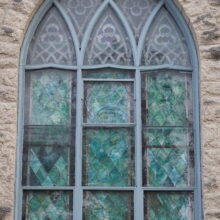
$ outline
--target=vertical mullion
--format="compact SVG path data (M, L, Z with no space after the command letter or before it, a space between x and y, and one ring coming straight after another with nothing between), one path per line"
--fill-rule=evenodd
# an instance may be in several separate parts
M76 105L76 130L75 151L75 189L73 195L74 199L73 206L73 219L77 220L81 220L82 218L82 212L83 196L83 192L81 184L82 182L82 111L82 97L83 93L82 76L82 70L78 68L77 73L77 90L76 94L77 98Z
M142 131L141 110L141 75L140 70L136 70L135 77L135 94L136 102L135 109L136 115L135 113L136 118L135 139L135 166L136 186L134 198L134 212L135 220L144 220L144 203L143 205L144 200L144 196L142 186Z

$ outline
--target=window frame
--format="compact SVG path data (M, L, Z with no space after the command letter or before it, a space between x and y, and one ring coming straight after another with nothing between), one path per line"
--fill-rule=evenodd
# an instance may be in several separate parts
M82 219L83 197L83 191L89 187L81 187L82 174L82 165L81 161L82 147L83 113L83 85L82 70L90 70L108 68L128 70L134 71L135 75L134 82L134 90L136 102L135 107L135 116L136 120L135 133L135 165L136 187L114 187L114 190L134 190L134 196L134 220L144 220L144 202L136 198L144 198L144 192L181 191L194 192L194 219L199 220L203 219L202 201L201 159L200 126L200 101L199 84L200 80L199 75L199 63L196 46L191 32L181 12L171 0L160 0L152 12L144 27L137 47L130 27L120 10L112 0L107 0L103 2L89 24L82 42L82 48L80 48L80 44L75 31L73 25L63 9L56 0L45 0L35 15L26 33L21 51L19 71L19 88L18 111L18 119L17 150L15 200L15 204L14 219L20 220L22 215L22 199L24 190L72 190L77 189L74 192L75 210L82 210L73 213L73 219ZM22 186L22 170L24 122L24 108L25 86L25 72L28 70L36 70L48 68L63 70L71 70L77 72L77 98L76 109L77 113L76 130L75 175L76 179L75 186L59 187L40 187ZM167 187L143 187L142 182L142 147L137 147L142 145L142 132L141 109L141 96L136 95L141 93L141 71L151 71L153 70L174 70L187 72L192 74L193 104L193 121L194 143L194 170L195 187L177 187L173 188ZM108 65L102 65L84 66L83 62L86 49L89 38L95 24L103 11L108 4L113 8L127 31L131 43L134 60L134 66ZM30 42L38 25L46 13L53 5L55 5L66 23L72 36L75 47L77 62L76 66L61 65L57 64L39 65L26 65L27 54ZM147 66L140 66L142 49L144 44L145 37L153 20L156 16L162 6L165 6L173 17L184 36L188 46L192 67L173 66L169 65ZM106 190L112 190L112 187L101 187ZM98 187L93 187L95 191Z

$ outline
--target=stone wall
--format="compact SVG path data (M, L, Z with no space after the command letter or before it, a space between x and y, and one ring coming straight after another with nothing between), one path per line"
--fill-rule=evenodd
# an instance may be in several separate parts
M203 190L205 219L210 220L220 219L220 0L176 0L177 5L182 11L193 32L196 42L200 59L201 101L202 144L203 160ZM20 51L26 30L34 14L43 0L0 0L0 101L0 219L13 220L15 170L16 140L17 104L18 93L19 61Z

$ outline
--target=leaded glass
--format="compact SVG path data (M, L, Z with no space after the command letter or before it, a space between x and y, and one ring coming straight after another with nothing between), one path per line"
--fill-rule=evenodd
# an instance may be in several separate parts
M188 50L185 38L174 20L167 10L164 8L162 8L155 19L151 25L149 32L147 34L145 41L142 55L142 59L141 61L142 65L159 65L166 64L175 65L190 66L190 59Z
M192 113L191 108L192 104L191 99L191 77L186 74L182 73L176 73L171 71L169 72L165 72L155 73L157 72L149 73L144 73L142 83L142 117L143 123L149 126L190 126L192 119Z
M123 26L114 11L110 7L105 10L100 18L99 18L98 22L94 28L88 44L85 56L85 61L84 59L85 64L89 65L104 64L108 63L110 64L129 65L133 65L133 57L130 42L127 34Z
M82 39L89 23L91 19L94 15L96 11L101 4L102 2L102 0L59 0L60 3L63 7L67 13L70 17L78 36L79 40L82 41Z
M193 204L192 196L190 193L168 192L157 192L153 193L145 193L145 220L192 220L194 219L193 214L193 209L192 202Z
M127 70L123 70L111 69L107 68L105 69L97 70L93 70L85 71L83 72L83 76L84 78L99 79L130 79L134 78L134 73L131 71Z
M76 64L76 56L74 47L72 39L66 24L65 23L56 8L53 8L48 11L46 15L38 27L34 36L31 42L29 49L27 61L28 64L46 64L51 63L62 64L66 64L70 65L72 64Z
M184 148L146 148L144 158L144 184L148 186L152 186L159 187L163 186L166 187L180 187L187 186L191 185L191 177L193 169L190 165L194 162L192 161L193 155L190 155L190 149Z
M107 192L99 191L86 191L84 195L84 210L83 212L84 220L132 220L133 218L133 194L130 192L120 192L116 191L116 192L111 191Z
M65 71L51 70L42 70L37 71L33 71L28 73L26 79L26 107L26 113L25 120L26 124L39 125L70 125L71 121L71 117L75 118L75 100L74 96L76 91L76 76L70 73ZM72 103L72 109L71 106L71 101ZM72 117L71 115L72 110Z
M161 147L159 146L167 147L180 147L193 146L193 144L192 129L178 127L180 128L170 127L160 127L152 128L144 127L143 130L143 146L146 147Z
M25 220L27 219L30 220L71 220L72 218L72 192L66 191L32 191L28 192L25 192L24 195L23 218L21 219Z
M134 32L135 37L137 42L138 42L142 29L144 25L147 21L152 11L156 5L159 1L157 0L115 0L115 1L118 5L128 20Z
M133 113L134 109L133 104L133 83L113 82L92 82L88 83L85 83L84 95L85 99L84 116L84 121L88 123L124 123L133 122Z
M132 129L120 128L103 128L101 129L85 129L83 139L83 184L93 186L131 186L133 183L134 171L133 154L134 148L133 133Z

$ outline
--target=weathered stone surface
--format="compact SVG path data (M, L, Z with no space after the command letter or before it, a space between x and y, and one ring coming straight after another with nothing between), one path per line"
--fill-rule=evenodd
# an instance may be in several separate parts
M219 210L220 204L220 117L220 0L174 0L182 12L193 33L197 48L200 64L201 94L201 116L202 138L202 153L204 212L206 220L215 220L220 219L220 214ZM0 101L0 220L4 214L6 220L13 220L14 200L15 166L16 145L17 95L18 88L19 62L20 50L24 37L26 31L34 14L43 0L0 0Z

